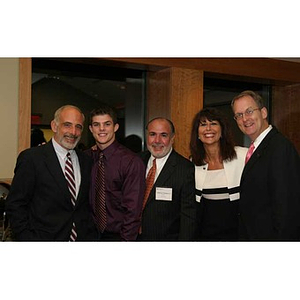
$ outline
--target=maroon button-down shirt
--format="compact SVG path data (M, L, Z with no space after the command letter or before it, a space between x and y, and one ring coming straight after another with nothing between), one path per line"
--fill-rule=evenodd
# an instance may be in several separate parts
M116 141L114 141L110 146L103 150L104 157L105 177L105 196L107 215L107 224L106 231L120 234L121 239L127 241L132 240L136 240L140 224L140 219L141 215L143 198L145 189L145 165L139 156ZM93 163L91 179L90 202L94 210L95 188L95 184L100 150L96 145L85 152L93 158Z

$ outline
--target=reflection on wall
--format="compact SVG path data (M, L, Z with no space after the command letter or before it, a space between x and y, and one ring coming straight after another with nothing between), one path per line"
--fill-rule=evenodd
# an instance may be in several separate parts
M42 130L44 134L44 136L47 142L52 138L53 134L52 130L50 129L42 129Z

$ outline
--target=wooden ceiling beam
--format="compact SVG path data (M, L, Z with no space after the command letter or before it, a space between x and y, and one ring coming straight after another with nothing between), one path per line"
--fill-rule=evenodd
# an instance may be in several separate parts
M300 83L300 63L271 58L97 58L101 61L116 63L125 67L136 68L150 70L153 68L158 68L177 67L182 68L202 70L206 72L218 74L248 77L269 80L274 83L274 82L287 84L288 83Z

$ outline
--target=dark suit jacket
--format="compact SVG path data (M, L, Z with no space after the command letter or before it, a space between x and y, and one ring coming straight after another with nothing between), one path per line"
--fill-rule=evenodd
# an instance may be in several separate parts
M15 236L16 240L33 240L37 241L41 240L54 241L68 241L73 221L76 224L77 240L91 240L96 239L96 230L92 220L88 198L90 179L91 159L80 151L76 151L79 161L81 172L81 184L75 207L71 203L71 196L61 167L53 146L52 141L44 145L28 149L20 153L16 163L15 174L6 202L6 211L10 225Z
M196 240L196 218L198 206L195 199L195 172L194 165L188 160L173 150L165 164L151 191L146 205L142 215L142 233L140 237L141 240L158 241L183 240ZM172 188L172 201L155 200L155 191L157 187L163 187ZM150 157L150 151L142 154L143 159L146 165Z
M240 240L298 240L300 231L299 229L300 213L300 167L299 156L291 142L286 139L274 126L255 151L246 165L243 172L241 180L240 209Z

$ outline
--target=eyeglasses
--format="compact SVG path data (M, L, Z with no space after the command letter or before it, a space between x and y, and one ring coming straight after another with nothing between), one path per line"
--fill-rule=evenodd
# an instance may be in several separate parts
M239 113L235 114L233 118L237 121L238 120L242 119L244 114L246 116L250 116L252 115L254 111L259 110L261 109L259 108L254 108L254 109L250 107L251 108L249 108L243 113Z

